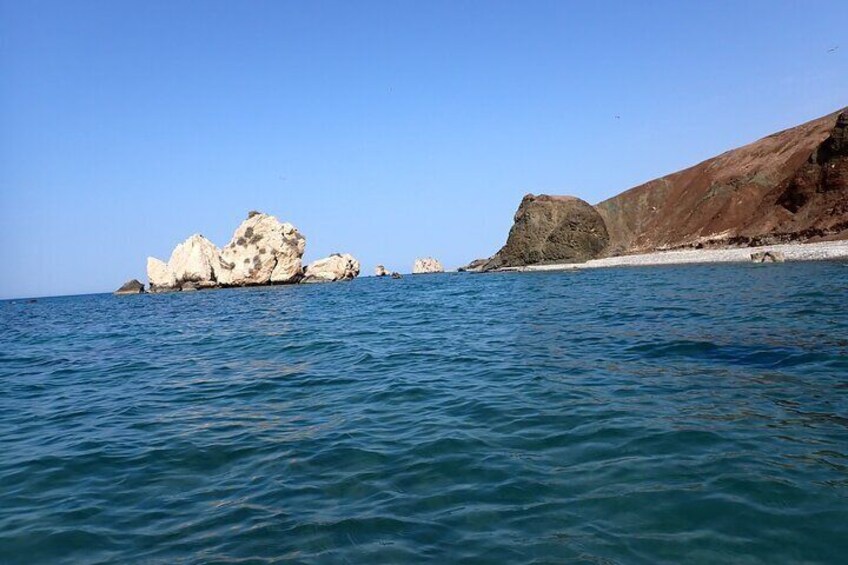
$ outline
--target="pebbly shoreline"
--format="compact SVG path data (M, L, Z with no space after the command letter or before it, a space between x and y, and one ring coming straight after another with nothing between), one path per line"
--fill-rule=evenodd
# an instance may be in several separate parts
M616 267L724 263L740 263L751 262L751 254L760 251L783 252L786 261L810 261L848 259L848 241L832 241L812 243L783 244L753 247L716 249L701 249L666 251L604 258L591 260L581 263L564 263L502 268L500 272L534 272Z

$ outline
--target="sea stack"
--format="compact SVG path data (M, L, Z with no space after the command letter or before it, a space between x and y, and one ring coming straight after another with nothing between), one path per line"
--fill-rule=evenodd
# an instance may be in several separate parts
M384 266L382 265L377 265L375 269L375 276L378 277L382 277L389 276L390 272L386 270Z
M426 258L420 258L415 260L413 267L413 274L441 273L445 271L442 265L438 260L431 257Z
M221 250L202 235L196 234L176 246L167 263L151 256L147 262L147 272L151 292L191 291L205 288L297 283L303 276L302 258L306 243L305 237L292 224L280 222L276 217L253 210L235 231L230 242ZM342 277L350 276L348 270Z
M302 260L306 243L305 237L292 224L280 222L275 216L253 211L249 214L247 219L236 229L230 241L221 252L222 268L218 282L225 286L245 286L294 283L299 281L303 273Z
M357 277L360 272L360 263L351 254L341 254L335 253L326 258L320 259L310 264L305 268L303 278L299 281L302 283L312 283L329 282L347 280L351 280Z

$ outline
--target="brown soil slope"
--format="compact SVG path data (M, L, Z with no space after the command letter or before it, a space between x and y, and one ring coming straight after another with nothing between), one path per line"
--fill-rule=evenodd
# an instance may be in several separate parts
M606 256L671 248L757 244L780 242L848 238L848 109L841 114L836 113L772 135L679 172L648 182L598 204L596 208L604 220L610 239Z

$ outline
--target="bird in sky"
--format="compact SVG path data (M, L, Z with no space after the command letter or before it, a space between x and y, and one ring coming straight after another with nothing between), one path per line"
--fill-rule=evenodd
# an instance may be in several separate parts
M827 54L828 52L830 54L835 52L840 48L838 47L840 46L836 45L827 50Z

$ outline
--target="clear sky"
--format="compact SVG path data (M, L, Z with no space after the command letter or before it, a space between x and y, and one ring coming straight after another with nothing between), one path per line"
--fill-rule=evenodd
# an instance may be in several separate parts
M505 241L517 203L526 192L576 195L594 203L637 184L848 105L848 3L844 1L678 1L623 2L309 1L0 1L0 298L110 291L132 276L144 281L147 255L167 259L175 244L198 231L222 247L249 210L260 209L296 225L307 238L307 261L338 251L354 253L368 275L377 263L407 273L416 257L433 255L451 268L496 251Z

